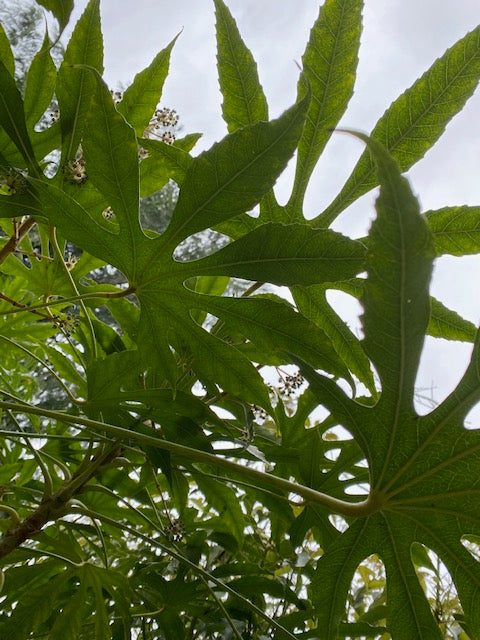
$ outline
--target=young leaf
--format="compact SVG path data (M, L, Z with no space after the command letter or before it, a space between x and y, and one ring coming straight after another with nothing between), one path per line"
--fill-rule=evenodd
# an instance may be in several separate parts
M371 137L383 144L397 161L401 170L405 171L422 158L443 133L447 124L463 107L475 90L480 79L480 25L450 48L406 91L388 108L373 129ZM339 194L323 213L312 220L313 226L328 226L347 207L358 198L378 184L374 163L368 152L364 152L344 186Z
M256 63L250 51L242 40L235 21L230 12L222 0L214 0L216 17L217 57L217 61L220 89L224 99L222 105L222 114L230 133L241 127L268 120L268 108L265 96L259 81Z
M335 127L342 116L352 95L357 65L361 31L361 14L364 0L327 0L322 6L318 17L312 28L309 41L302 58L303 68L299 82L299 94L303 89L305 82L311 87L311 100L308 110L303 132L299 142L294 186L288 205L291 211L292 219L302 220L302 206L309 179L318 160Z

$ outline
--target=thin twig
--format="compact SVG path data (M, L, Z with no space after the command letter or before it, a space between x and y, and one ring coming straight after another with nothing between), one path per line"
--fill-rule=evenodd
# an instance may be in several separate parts
M33 218L29 216L17 227L15 228L14 232L7 242L0 251L0 264L2 264L10 254L16 251L18 246L21 241L32 227L37 223Z

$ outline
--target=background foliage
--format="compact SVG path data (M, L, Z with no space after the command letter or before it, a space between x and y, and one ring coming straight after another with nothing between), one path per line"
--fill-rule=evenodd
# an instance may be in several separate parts
M0 209L1 345L0 554L3 577L1 635L8 638L95 639L154 638L391 638L395 640L480 637L479 501L480 445L477 431L465 429L464 419L480 397L477 328L428 294L434 258L478 253L479 207L450 207L423 213L402 173L422 158L473 93L480 78L480 26L456 43L392 104L368 136L352 132L366 148L343 189L321 215L304 218L303 203L310 176L353 92L361 31L362 0L326 0L311 31L302 61L296 103L276 120L271 120L254 59L223 0L215 0L218 74L228 135L202 154L191 153L200 135L174 136L178 116L160 105L174 39L120 95L103 83L103 47L98 0L90 0L64 51L57 45L74 3L44 0L37 3L55 16L59 33L39 39L28 71L19 67L16 44L24 26L6 21L0 36ZM425 335L472 342L472 362L450 396L422 416L414 408L415 381ZM342 211L368 190L380 186L375 219L367 238L354 240L328 228ZM327 301L328 290L340 290L362 301L362 338L354 334ZM277 203L272 187L294 155L297 167L291 196L285 206Z

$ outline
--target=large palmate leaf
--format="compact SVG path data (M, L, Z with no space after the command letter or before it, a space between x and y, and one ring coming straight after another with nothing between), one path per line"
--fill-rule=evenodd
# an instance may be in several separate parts
M103 54L99 0L86 0L57 74L48 32L18 91L12 47L0 28L0 568L2 591L0 637L25 638L227 638L373 638L387 635L394 640L431 640L445 636L432 595L473 640L480 640L480 570L472 551L480 540L480 465L478 432L464 429L467 413L480 397L480 343L475 326L428 294L434 254L471 255L479 252L478 207L451 207L422 213L401 173L425 154L472 93L480 75L478 28L455 45L381 117L351 178L324 215L306 223L302 209L312 172L352 96L361 31L362 0L323 0L302 58L296 105L271 122L255 62L224 0L209 3L216 16L217 68L228 135L203 153L190 153L200 134L188 133L170 145L152 137L175 39L165 46L117 101L102 80ZM415 383L425 335L475 343L471 363L454 392L426 416L415 410ZM349 203L379 183L378 217L368 237L357 241L326 228ZM330 290L339 290L363 302L363 335L351 330L330 298ZM142 198L176 191L158 226L140 210ZM277 203L273 190L277 179L295 156L296 168L291 197L284 206ZM73 1L39 0L37 4L52 12L62 33L72 9ZM49 125L46 114L52 100L59 100L59 121ZM216 238L195 260L188 247ZM382 561L387 576L371 577ZM453 597L443 595L451 576ZM171 180L176 188L157 194Z
M238 130L187 164L179 199L170 224L163 236L151 241L144 236L138 220L138 160L133 132L116 110L106 87L98 80L96 92L92 99L88 126L84 134L83 148L91 181L116 213L119 226L117 235L100 225L100 215L96 219L76 201L49 184L36 182L35 186L43 203L43 213L74 241L122 270L140 301L141 315L137 340L150 365L174 385L177 364L169 345L183 341L190 352L195 370L209 382L222 381L223 388L235 394L244 393L247 401L268 405L266 392L256 371L244 356L234 347L211 335L192 322L191 313L196 309L210 311L207 298L185 288L182 283L194 275L227 275L282 284L312 284L338 277L350 277L362 270L364 253L362 245L329 230L314 233L299 225L260 228L214 255L191 264L173 261L172 254L177 244L190 235L251 208L271 186L295 147L302 125L306 99L272 123L260 123ZM250 321L242 312L245 336L252 341L260 338L259 332L277 328L274 309L263 314L260 326L253 309ZM332 373L348 377L346 370L325 340L318 337L317 344L323 344L326 359L332 363ZM222 307L217 305L213 312L222 318ZM312 337L322 332L311 325Z
M42 628L42 624L53 614L53 625L49 633L52 640L77 639L85 628L95 629L95 637L101 640L110 640L112 636L107 613L105 597L107 593L113 596L119 588L129 592L129 587L121 575L111 570L102 568L88 562L83 562L77 566L62 570L57 560L57 573L53 577L25 593L25 602L32 614L25 617L23 609L0 624L3 636L18 640L29 637L30 633ZM58 611L59 600L63 603L62 611Z
M370 135L384 145L398 162L402 171L407 170L425 155L443 133L447 124L464 106L475 90L480 79L480 25L451 47L408 89L390 106L379 120ZM366 151L361 157L339 194L323 213L312 220L313 226L328 226L347 207L359 197L378 184L374 163Z
M268 193L261 202L260 216L257 220L241 215L221 226L220 230L232 237L239 237L248 229L268 221L288 223L294 221L303 222L302 206L309 180L317 162L335 127L342 116L352 95L360 43L362 0L328 0L321 8L320 13L312 28L309 41L302 59L303 66L298 85L298 98L304 95L307 87L309 91L310 101L301 138L299 139L295 179L291 196L286 206L277 205L273 192ZM266 117L266 103L257 73L256 65L250 52L243 43L233 20L222 1L216 2L217 14L217 42L219 81L224 100L223 114L230 130Z
M316 604L322 638L334 638L343 615L345 599L352 575L361 561L376 552L386 565L388 628L394 640L442 638L417 577L411 554L412 544L417 541L436 552L445 564L457 588L473 638L479 638L480 612L477 604L480 591L480 566L462 545L462 538L480 531L478 481L480 469L478 433L465 430L463 419L480 396L480 381L477 343L468 369L455 391L429 415L418 416L413 406L414 386L423 342L429 319L428 289L433 259L433 239L407 183L400 175L398 167L378 143L365 138L378 165L378 178L382 189L377 204L378 216L371 229L367 259L368 276L363 294L365 350L378 372L382 389L380 399L372 408L350 399L331 381L305 368L313 393L356 438L369 465L370 493L367 501L358 506L358 516L319 561L312 587L312 596Z

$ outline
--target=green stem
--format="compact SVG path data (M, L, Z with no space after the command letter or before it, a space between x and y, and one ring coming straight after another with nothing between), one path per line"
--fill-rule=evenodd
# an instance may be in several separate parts
M76 563L66 557L56 553L42 549L33 549L30 547L24 547L22 544L18 547L27 550L31 554L37 555L38 557L44 556L51 557L59 560L67 565L77 567L81 567L83 563Z
M79 302L83 300L100 298L103 299L116 299L125 297L135 292L134 287L128 287L127 289L115 292L91 292L57 300L52 300L48 302L31 306L23 306L10 311L3 311L1 315L5 316L12 315L23 311L30 312L34 312L39 309L49 308L53 306L64 305L75 302Z
M18 526L21 522L18 514L16 510L13 508L9 506L2 503L0 503L0 512L2 512L6 514L11 518L13 525L14 526Z
M234 622L228 612L223 603L217 596L212 588L209 584L207 579L203 575L199 575L201 579L223 613L226 619L230 626L234 636L238 640L244 640L235 625Z
M44 456L50 460L53 464L58 466L61 471L63 475L64 482L67 482L71 480L72 476L66 464L53 456L45 452L42 452Z
M63 253L59 246L56 234L56 229L52 226L49 231L49 238L54 250L63 266L64 271L76 296L80 296L78 289L70 271L65 262ZM81 308L87 324L91 342L93 360L98 357L97 346L93 325L90 316L83 300L79 298L79 305Z
M81 425L93 430L107 433L121 440L134 440L144 445L166 450L195 462L203 463L226 469L261 485L266 485L278 490L299 495L308 502L321 505L328 508L333 513L349 517L366 517L378 509L378 500L372 495L365 501L353 503L343 501L305 486L290 481L234 462L206 452L113 425L82 417L78 417L58 411L0 401L0 408L22 413L45 416L68 424Z
M7 430L0 430L0 436L4 436L8 439L16 440L20 438L28 440L33 438L34 439L68 440L70 442L90 442L92 438L78 436L68 435L45 434L43 433L29 433L25 432L21 433L14 432ZM103 440L100 437L99 440Z
M51 367L43 360L31 351L22 345L0 334L0 339L15 347L19 349L25 353L34 360L41 364L44 368L48 370L51 375L55 378L67 395L71 401L73 403L77 405L82 404L84 401L76 398L55 371L52 367Z
M53 491L53 484L51 476L49 472L48 468L43 461L39 453L32 445L27 436L22 438L24 440L27 447L36 461L41 470L44 480L44 497L48 497L52 495ZM9 417L15 425L20 434L24 435L23 429L20 424L12 413L13 412L8 411L7 413Z

